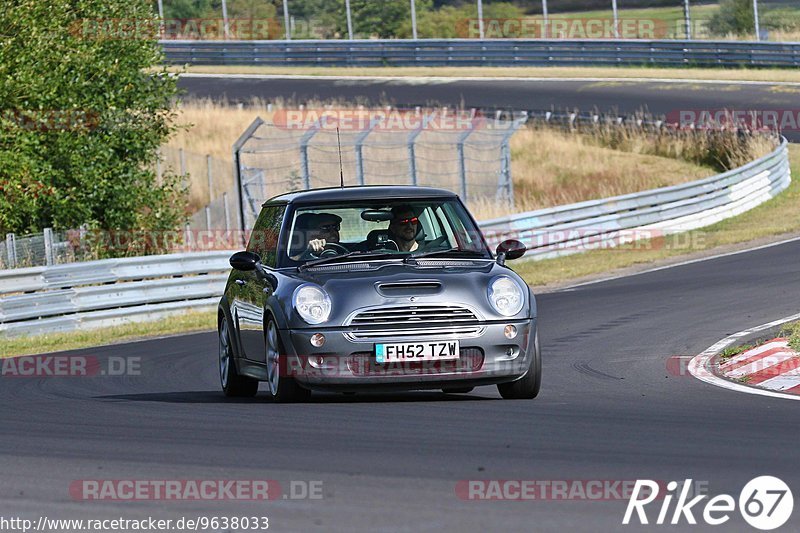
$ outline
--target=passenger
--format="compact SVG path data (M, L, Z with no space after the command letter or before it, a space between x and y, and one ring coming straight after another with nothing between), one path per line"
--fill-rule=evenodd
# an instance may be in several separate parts
M416 239L419 232L419 219L413 208L409 205L396 205L391 210L393 217L388 228L388 237L397 244L399 251L406 252L411 252L417 250L420 245Z

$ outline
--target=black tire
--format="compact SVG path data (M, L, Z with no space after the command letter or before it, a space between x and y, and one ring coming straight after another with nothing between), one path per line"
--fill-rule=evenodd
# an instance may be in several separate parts
M254 397L258 391L258 381L254 379L239 375L236 366L232 345L232 339L228 322L225 316L221 316L218 328L219 340L219 360L220 382L225 396L230 397Z
M299 385L294 378L288 376L283 367L287 362L274 318L270 317L265 328L265 337L268 380L268 388L274 401L280 403L297 403L307 401L311 395L311 391Z
M540 391L542 370L541 353L537 331L534 340L534 353L528 370L523 377L513 382L500 384L497 385L500 395L505 399L532 399L537 397Z
M463 394L471 392L475 387L449 387L441 389L443 392L449 394Z

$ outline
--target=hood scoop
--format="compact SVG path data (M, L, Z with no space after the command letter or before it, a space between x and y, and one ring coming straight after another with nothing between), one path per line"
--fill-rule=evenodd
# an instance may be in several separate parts
M376 284L376 291L380 294L387 297L398 297L436 295L442 291L442 285L439 281L411 280L413 281L381 282Z

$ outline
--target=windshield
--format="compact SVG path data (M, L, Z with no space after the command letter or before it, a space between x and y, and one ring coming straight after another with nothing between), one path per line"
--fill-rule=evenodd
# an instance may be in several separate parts
M393 202L377 201L342 204L338 203L299 207L293 213L286 245L281 253L282 266L299 266L344 260L363 261L378 259L409 259L415 256L430 255L439 258L455 257L462 258L467 257L492 259L479 231L461 203L454 199L398 201Z

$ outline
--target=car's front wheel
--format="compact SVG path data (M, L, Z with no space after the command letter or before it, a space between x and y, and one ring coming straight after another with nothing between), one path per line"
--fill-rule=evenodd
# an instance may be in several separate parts
M252 397L256 395L258 391L258 381L238 374L233 356L233 352L231 338L232 338L227 318L223 316L220 321L218 330L219 336L219 370L221 386L225 395L229 397Z
M501 396L505 399L531 399L536 398L540 391L542 367L541 354L538 335L538 330L534 338L534 352L527 373L521 378L513 382L498 384L498 389Z
M267 323L265 332L266 340L266 357L269 389L274 401L282 403L302 402L308 400L311 394L309 390L302 387L292 378L286 370L286 358L283 352L277 325L274 319L270 318Z

